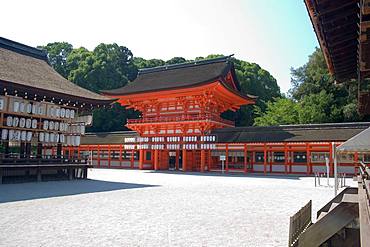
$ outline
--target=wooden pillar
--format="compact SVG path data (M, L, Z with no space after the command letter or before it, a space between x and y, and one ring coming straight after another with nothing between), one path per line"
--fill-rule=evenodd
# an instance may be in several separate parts
M332 149L333 143L329 143L329 169L330 167L329 172L330 170L329 175L331 176L333 175L334 167L333 152L333 147Z
M226 158L225 167L225 171L228 172L229 170L229 155L228 144L226 144L226 156L225 154Z
M201 150L200 153L201 151L201 162L200 171L203 172L205 171L205 161L206 157L205 150Z
M175 170L179 170L179 159L180 155L179 154L179 150L176 150L175 166Z
M158 150L155 150L154 153L154 170L159 170L158 161Z
M139 169L142 170L144 165L143 162L144 164L144 150L140 149L139 154Z
M0 184L4 183L3 182L3 170L0 166Z
M208 153L208 164L207 165L208 171L211 171L212 161L212 150L209 150Z
M108 145L108 168L112 167L111 166L111 145Z
M247 168L248 163L247 165L248 157L247 148L247 144L244 144L244 172L247 173L248 171L248 166Z
M28 143L27 141L26 146L26 157L29 158L30 158L32 149L31 147L31 143Z
M134 167L134 161L135 151L133 150L131 150L130 164L130 168L133 169Z
M97 166L99 169L100 165L100 145L97 145Z
M306 143L306 152L307 168L307 174L308 176L311 172L312 173L311 169L310 165L311 167L310 160L311 156L310 151L310 147L309 143Z
M26 150L25 146L25 142L21 141L20 146L20 156L21 158L25 158L26 156L25 148Z
M119 166L121 169L122 165L122 157L123 149L123 145L122 143L119 147Z
M36 157L40 159L41 157L42 159L42 143L40 142L38 142L37 147L37 153Z
M184 149L182 151L182 169L184 172L187 171L187 151L188 150Z
M266 174L267 170L267 146L265 142L264 147L264 174Z
M63 144L59 143L57 145L57 155L56 153L57 157L57 158L61 158L62 156L62 145Z
M354 170L355 174L358 174L358 160L359 156L358 158L358 152L355 152L354 155L354 165L353 163L354 167Z

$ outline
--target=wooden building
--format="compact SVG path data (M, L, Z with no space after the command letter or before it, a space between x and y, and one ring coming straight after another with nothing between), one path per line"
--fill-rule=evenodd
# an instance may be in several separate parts
M110 104L113 100L80 87L62 77L48 63L47 56L43 51L0 37L0 117L1 141L0 164L0 182L17 180L26 181L61 178L85 178L87 174L87 161L81 157L75 157L69 160L62 147L73 146L78 146L85 131L85 127L92 123L92 117L89 113L92 108Z
M333 170L332 152L333 148L370 126L370 123L319 124L264 127L235 127L232 121L221 118L221 113L227 110L235 110L244 104L253 104L256 96L242 95L230 56L214 59L141 70L136 80L121 88L104 92L105 95L115 98L124 106L138 110L143 115L138 119L129 119L126 126L135 131L87 134L79 147L69 147L68 154L91 154L94 167L195 171L221 171L224 158L224 172L244 172L292 174L303 174L326 173L326 158L329 159L331 174ZM348 174L356 174L359 155L341 156L339 172Z

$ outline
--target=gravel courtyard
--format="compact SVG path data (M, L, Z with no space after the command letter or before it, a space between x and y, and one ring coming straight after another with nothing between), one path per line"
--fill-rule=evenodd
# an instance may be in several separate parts
M159 173L147 171L92 169L89 175L90 180L80 181L65 181L0 185L0 246L212 246L287 246L289 221L289 217L312 198L314 213L333 196L333 189L321 187L315 189L313 177L259 176L253 175L247 176L188 173Z

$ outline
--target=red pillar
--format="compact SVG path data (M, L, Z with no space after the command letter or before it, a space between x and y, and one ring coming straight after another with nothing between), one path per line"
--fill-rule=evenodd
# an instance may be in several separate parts
M248 172L247 163L248 156L247 149L247 144L244 144L244 172L246 173Z
M288 154L287 147L287 143L284 143L284 160L285 174L289 173L288 172Z
M175 170L179 170L179 150L176 150L176 154L175 163L176 161L175 166Z
M201 150L201 162L200 171L203 172L205 171L205 157L206 159L205 154L205 150Z
M266 172L267 166L266 168L267 164L267 147L265 143L264 146L264 174L266 174Z
M135 151L133 150L131 150L131 155L130 164L130 168L133 169L134 167L134 159Z
M119 150L119 166L122 167L122 156L123 148L123 144L121 144Z
M139 154L139 169L142 170L144 165L143 162L144 164L144 150L140 149Z
M159 170L158 161L158 150L155 150L154 153L154 170Z
M111 165L111 145L108 145L108 166L110 169Z
M98 145L97 148L97 164L98 162L97 166L100 167L100 145Z
M187 171L187 151L188 150L184 149L182 151L182 169L183 171Z
M226 158L226 161L225 164L226 162L225 167L226 165L225 170L227 173L229 170L229 157L228 159L229 155L228 144L226 144L226 156L225 154Z

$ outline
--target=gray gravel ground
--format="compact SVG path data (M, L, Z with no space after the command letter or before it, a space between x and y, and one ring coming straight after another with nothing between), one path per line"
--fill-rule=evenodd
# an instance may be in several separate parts
M332 189L321 187L315 189L313 178L307 177L261 176L245 176L187 173L161 173L133 170L115 170L93 169L89 175L90 180L80 181L67 181L0 185L0 246L153 246L287 246L289 217L312 198L314 212L324 205L333 195Z

